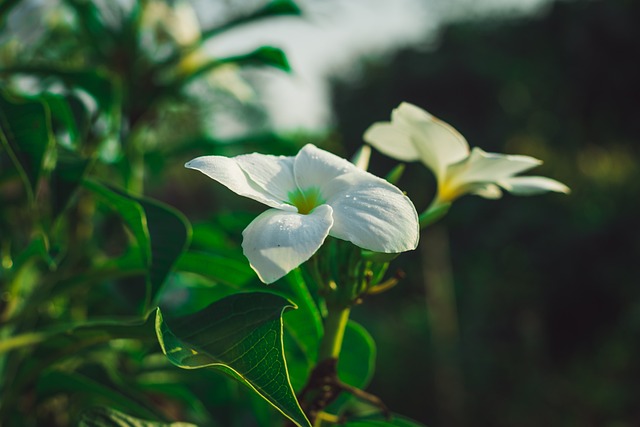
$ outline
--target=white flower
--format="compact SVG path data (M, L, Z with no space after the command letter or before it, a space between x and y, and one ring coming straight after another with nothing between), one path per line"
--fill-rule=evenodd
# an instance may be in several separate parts
M419 237L418 217L412 202L397 188L386 181L358 168L344 159L308 144L294 157L277 156L254 153L231 158L219 156L203 156L189 162L184 166L200 171L238 194L260 202L271 207L251 222L243 232L243 250L251 265L263 282L271 284L310 258L320 247L328 235L351 242L362 248L376 252L395 253L416 249Z
M570 188L555 180L538 176L530 176L516 177L515 175L540 165L541 161L529 156L488 153L475 146L471 151L465 138L452 127L416 106L408 103L402 103L399 107L393 110L391 122L376 122L364 133L364 140L386 155L402 161L421 161L434 173L438 184L437 202L442 204L450 202L467 193L493 199L501 197L502 193L501 188L517 195L537 194L548 191L568 193Z

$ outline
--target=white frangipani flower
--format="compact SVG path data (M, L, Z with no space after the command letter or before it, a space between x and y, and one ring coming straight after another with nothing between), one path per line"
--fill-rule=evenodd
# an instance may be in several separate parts
M418 215L413 204L399 189L386 181L358 168L344 159L309 144L292 157L267 155L255 153L233 157L203 156L189 162L184 166L200 171L238 194L260 202L271 207L251 222L243 232L243 250L251 265L263 282L271 284L310 258L320 247L328 235L351 242L362 248L376 252L395 253L416 249L419 237Z
M530 195L549 191L568 193L569 189L566 185L549 178L537 176L516 177L515 175L540 165L542 161L529 156L488 153L475 146L471 151L465 138L452 127L418 107L408 103L403 103L392 112L391 122L378 122L369 127L364 135L364 140L386 155L402 161L420 161L430 169L436 177L438 185L437 203L448 203L465 194L473 194L492 199L501 198L502 189L518 195Z

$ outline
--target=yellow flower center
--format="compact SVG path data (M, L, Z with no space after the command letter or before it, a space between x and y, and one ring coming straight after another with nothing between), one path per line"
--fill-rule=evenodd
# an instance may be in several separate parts
M319 188L315 187L306 189L305 191L298 190L288 193L288 198L291 203L296 206L300 214L308 214L316 208L316 207L325 203L325 201L322 197Z

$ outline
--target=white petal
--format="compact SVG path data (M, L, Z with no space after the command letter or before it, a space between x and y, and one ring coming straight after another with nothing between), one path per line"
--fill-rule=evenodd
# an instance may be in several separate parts
M568 194L570 190L567 186L558 181L549 178L537 176L524 176L522 177L512 177L498 182L498 184L506 190L517 195L531 195L540 194L549 191Z
M284 201L288 201L288 194L297 190L293 174L293 165L294 157L277 156L254 153L253 154L241 155L234 158L238 164L251 179L255 183L279 200Z
M327 203L331 205L333 209L334 224L329 235L350 241L359 247L377 252L396 253L415 249L418 243L419 235L418 215L412 202L397 188L386 181L365 172L358 171L341 176L333 180L326 188L328 196Z
M541 161L530 156L514 155L507 155L495 153L487 153L475 146L470 156L463 161L450 166L447 170L447 177L448 185L452 187L461 187L471 183L495 183L532 168L541 164Z
M435 173L436 177L442 177L447 166L460 161L469 155L469 146L464 137L451 126L416 106L408 103L403 103L392 112L393 123L411 134L412 141L421 161Z
M488 199L498 199L502 197L502 191L498 185L492 184L481 184L476 186L473 186L473 190L468 191L472 194Z
M410 131L402 128L396 124L387 122L377 122L370 126L365 132L363 136L364 140L382 153L392 158L406 162L419 160L419 154L413 144Z
M299 152L295 158L294 163L294 172L295 180L299 188L303 191L313 187L319 188L324 198L325 197L322 188L333 179L346 173L360 170L347 160L326 151L318 148L311 144L306 144Z
M251 180L238 164L235 159L221 156L201 156L186 163L184 167L197 170L201 172L220 183L239 195L253 199L271 207L295 212L297 209L293 206L283 203L281 200L265 190Z
M243 232L243 251L253 268L264 283L271 283L279 279L307 260L315 253L325 240L333 223L331 206L321 205L307 215L270 209L264 212L251 222Z

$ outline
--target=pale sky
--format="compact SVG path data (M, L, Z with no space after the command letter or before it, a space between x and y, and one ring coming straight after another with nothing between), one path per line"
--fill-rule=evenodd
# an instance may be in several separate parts
M445 23L458 20L471 20L493 15L512 17L541 13L552 0L301 0L297 1L304 13L303 17L285 17L263 21L215 38L215 45L209 46L213 54L223 56L251 50L261 45L268 44L282 48L286 53L294 72L288 75L277 71L260 71L264 84L259 89L264 95L274 126L280 130L303 129L323 129L331 124L332 114L330 110L328 77L337 76L356 78L361 57L389 54L398 49L417 45L428 48L437 37L439 30ZM196 2L200 19L206 27L216 12L206 8L207 1Z

